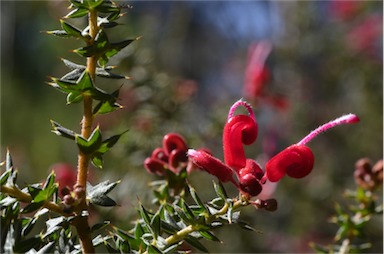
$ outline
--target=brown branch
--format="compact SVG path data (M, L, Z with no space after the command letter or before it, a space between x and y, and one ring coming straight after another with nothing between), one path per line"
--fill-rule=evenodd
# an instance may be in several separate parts
M88 173L88 168L90 160L90 156L80 152L78 159L78 170L77 181L74 189L75 197L79 202L79 204L76 208L76 212L79 216L73 221L73 225L75 226L79 236L83 253L94 253L95 251L92 241L91 233L88 221L88 205L86 201L86 185ZM92 97L88 95L83 95L83 106L84 114L82 122L81 136L87 139L91 135L93 120L92 105L93 101ZM94 10L89 10L89 34L92 38L88 44L91 45L94 41L99 29L97 25L97 12ZM97 59L95 56L87 58L87 70L94 84L95 82L95 78Z

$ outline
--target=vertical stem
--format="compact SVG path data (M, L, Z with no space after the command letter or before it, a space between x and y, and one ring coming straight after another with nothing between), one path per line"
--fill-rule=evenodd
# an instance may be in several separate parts
M77 208L78 216L74 222L76 228L80 239L83 253L94 253L95 251L92 241L91 233L88 221L88 206L86 202L86 186L90 156L80 152L78 159L78 170L77 181L75 187L75 191L76 199L80 202ZM88 95L83 95L83 106L84 114L82 122L81 136L88 139L92 131L93 116L92 111L92 105L93 101L92 97ZM88 44L91 45L94 41L99 29L97 25L97 12L94 10L89 10L89 34L92 38ZM91 78L93 83L95 83L95 78L97 58L93 56L87 58L87 71Z

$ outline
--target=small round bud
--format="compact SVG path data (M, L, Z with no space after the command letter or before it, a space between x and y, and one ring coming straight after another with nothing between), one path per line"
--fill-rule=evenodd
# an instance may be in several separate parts
M75 184L74 190L75 196L76 198L80 198L85 197L86 193L85 187L84 186L76 185Z
M277 203L276 199L267 199L266 201L265 199L263 206L264 204L264 208L268 211L276 211L278 207L278 203Z
M64 204L70 206L74 203L75 200L74 199L70 194L68 194L64 196L63 199Z

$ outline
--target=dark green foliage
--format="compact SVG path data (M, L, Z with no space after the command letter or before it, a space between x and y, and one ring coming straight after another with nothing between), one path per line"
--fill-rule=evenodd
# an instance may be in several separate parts
M110 184L108 180L103 182L102 182L94 186L88 183L87 188L87 198L91 203L102 206L113 206L117 205L115 201L108 197L107 194L114 189L119 182L120 181L111 183Z

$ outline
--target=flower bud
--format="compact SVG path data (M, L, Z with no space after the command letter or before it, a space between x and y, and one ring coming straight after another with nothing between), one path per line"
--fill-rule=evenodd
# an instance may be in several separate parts
M268 199L264 201L264 208L268 211L276 211L278 207L278 203L277 203L276 199Z
M69 194L68 194L64 196L63 199L64 204L68 206L71 206L74 202L75 201L73 197Z
M167 155L170 155L173 150L179 150L184 152L185 153L186 153L188 149L185 141L183 137L180 135L176 133L170 133L166 135L165 135L163 139L163 146L164 150Z

